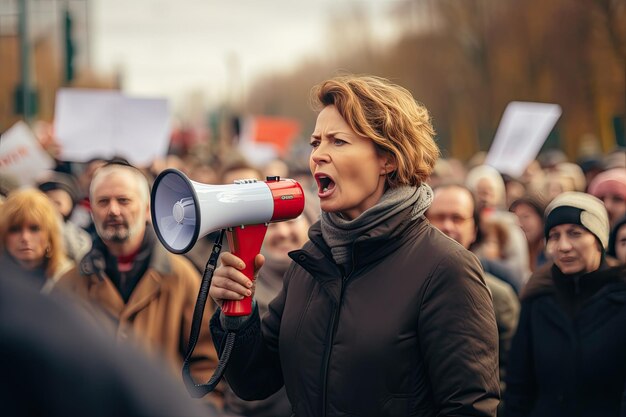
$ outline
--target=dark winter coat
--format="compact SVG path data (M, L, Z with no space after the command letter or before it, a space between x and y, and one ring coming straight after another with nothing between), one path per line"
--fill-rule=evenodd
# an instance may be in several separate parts
M492 301L483 279L480 264L472 254L434 228L422 217L415 221L409 221L410 209L353 242L353 269L345 272L333 262L329 249L322 237L319 221L309 231L310 241L300 250L289 253L294 261L285 275L283 290L271 304L262 326L257 312L238 332L236 343L226 373L228 381L239 396L246 399L257 399L269 396L284 384L296 417L348 416L494 416L499 397L498 376L498 338ZM211 321L215 345L221 348L224 335L217 313Z
M510 352L507 373L507 390L505 395L506 417L530 416L535 417L620 417L620 402L624 393L626 378L626 269L622 267L611 267L604 262L599 270L576 277L562 275L556 266L548 265L535 273L522 294L522 305L520 319Z
M19 277L0 274L0 373L2 377L0 399L3 416L22 417L38 416L55 417L79 416L102 417L120 416L131 417L215 417L218 413L190 398L180 383L167 372L161 362L147 358L143 353L126 343L114 344L113 340L90 309L84 310L85 305L57 292L43 297L37 284Z

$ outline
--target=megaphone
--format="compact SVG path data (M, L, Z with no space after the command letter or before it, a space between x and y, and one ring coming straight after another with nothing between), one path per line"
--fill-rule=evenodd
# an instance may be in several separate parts
M266 181L243 179L232 184L220 185L204 184L190 180L186 175L175 169L166 169L159 174L154 182L151 194L151 213L152 221L157 237L168 251L178 254L186 253L193 247L198 239L216 230L226 229L226 234L231 252L243 260L246 266L243 272L250 280L254 279L254 258L260 251L267 228L268 223L292 219L298 217L303 211L305 202L303 189L296 180L268 177ZM246 297L240 301L225 301L222 307L224 314L232 316L250 315L251 311L251 297Z

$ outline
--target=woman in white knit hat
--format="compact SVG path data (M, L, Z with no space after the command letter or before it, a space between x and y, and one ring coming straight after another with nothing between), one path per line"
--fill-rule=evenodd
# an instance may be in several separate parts
M626 268L612 264L605 255L609 232L607 212L600 200L588 194L577 192L567 192L556 197L547 207L545 213L546 252L553 262L534 273L521 294L522 304L519 325L510 351L505 404L507 417L523 416L546 417L575 416L623 416L620 411L626 380Z

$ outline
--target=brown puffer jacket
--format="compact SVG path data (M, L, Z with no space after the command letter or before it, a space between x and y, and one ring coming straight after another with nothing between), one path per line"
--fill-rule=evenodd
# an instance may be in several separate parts
M256 312L239 331L225 376L236 393L244 399L263 399L284 385L297 417L346 416L495 416L499 398L498 373L498 337L491 296L485 285L479 263L472 254L434 228L423 218L411 222L407 211L353 242L354 268L345 275L334 262L322 237L319 221L309 231L310 241L300 250L289 253L294 262L286 273L283 290L271 304L262 326ZM216 346L221 346L224 339L218 313L213 317L211 325Z

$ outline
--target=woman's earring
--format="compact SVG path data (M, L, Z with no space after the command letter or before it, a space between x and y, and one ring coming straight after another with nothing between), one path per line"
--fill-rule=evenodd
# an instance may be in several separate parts
M45 256L46 258L50 258L51 256L51 250L50 246L47 246L45 252Z

